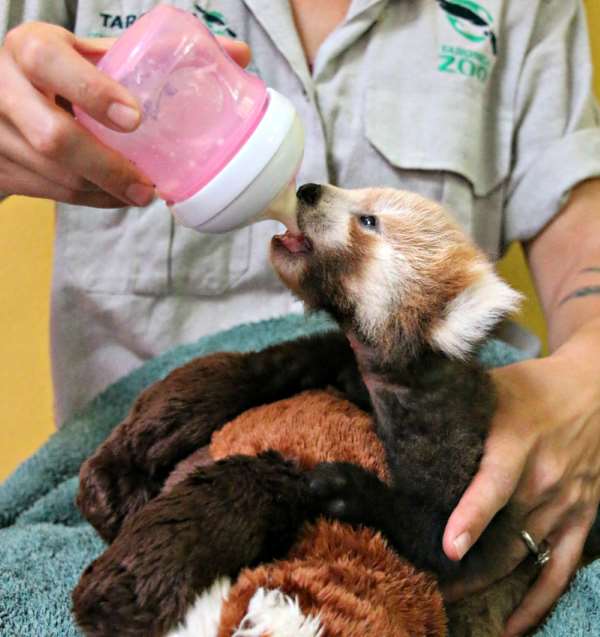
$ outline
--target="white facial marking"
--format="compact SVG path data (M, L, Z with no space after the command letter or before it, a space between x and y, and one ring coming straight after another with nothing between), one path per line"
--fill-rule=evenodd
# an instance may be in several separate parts
M324 189L317 207L321 213L317 213L318 227L316 234L313 238L317 244L332 250L345 248L349 242L352 217L349 212L359 201L359 191L347 190L328 185ZM307 211L307 217L311 218L312 210ZM322 218L323 210L326 214L326 218Z
M203 592L188 610L182 623L168 633L166 637L216 637L218 633L223 602L227 600L231 586L230 578L222 577L215 581L210 589Z
M356 317L364 335L376 340L382 329L386 327L392 308L399 303L409 284L415 276L414 270L404 256L401 251L395 249L384 241L378 241L375 250L361 271L359 276L346 282L347 290L351 298L357 299Z
M510 287L498 277L487 263L481 263L476 266L481 273L478 279L449 303L447 310L447 314L431 333L432 344L448 355L457 358L465 358L470 352L473 346L487 335L490 329L504 316L516 310L521 299L521 295Z
M294 600L277 589L271 591L260 587L250 601L247 613L232 637L260 637L265 633L272 637L321 637L324 630L318 617L306 616L302 613L297 600Z
M339 214L328 214L328 222L324 228L319 233L319 242L331 249L342 249L347 246L349 240L350 216L341 209Z

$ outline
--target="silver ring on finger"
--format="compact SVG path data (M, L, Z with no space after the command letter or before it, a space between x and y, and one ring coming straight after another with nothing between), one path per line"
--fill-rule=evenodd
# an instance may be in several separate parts
M549 545L546 541L543 541L538 545L529 533L523 529L520 533L521 537L529 550L535 555L537 565L541 567L545 565L551 558L551 549Z

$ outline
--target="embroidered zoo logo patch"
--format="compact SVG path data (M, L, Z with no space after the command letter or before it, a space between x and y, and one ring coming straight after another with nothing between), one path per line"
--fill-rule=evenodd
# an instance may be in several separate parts
M489 39L493 53L497 56L497 41L496 36L491 26L493 22L493 18L487 9L472 0L455 0L452 2L445 0L437 0L440 7L447 14L448 20L455 31L467 39L473 42L482 42Z
M98 14L99 23L87 32L89 37L102 37L119 35L124 30L128 28L139 18L143 16L146 12L134 13L129 14L102 12ZM215 11L209 11L205 9L199 4L195 2L191 13L203 21L208 28L216 35L234 38L238 37L234 30L230 27L222 13Z
M484 82L488 79L493 61L481 48L482 43L489 42L489 49L495 58L498 52L497 36L493 28L494 19L491 13L483 6L473 0L436 0L440 8L446 15L447 20L453 31L466 41L463 47L450 44L442 44L440 52L440 62L438 70L444 73L461 75Z

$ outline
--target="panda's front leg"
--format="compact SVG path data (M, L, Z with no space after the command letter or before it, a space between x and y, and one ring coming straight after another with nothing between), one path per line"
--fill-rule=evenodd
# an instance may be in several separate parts
M306 519L308 492L306 476L278 453L270 451L256 457L233 456L208 467L198 468L170 490L166 490L125 521L119 534L109 548L85 570L73 594L73 611L79 625L88 637L159 637L180 623L198 596L222 576L234 577L244 567L283 556L292 544L301 525Z
M443 551L442 536L449 513L439 508L437 504L418 495L405 492L399 487L392 487L382 481L373 473L357 465L343 462L320 463L307 474L313 513L342 520L349 523L367 526L381 532L398 553L410 560L416 567L431 571L442 577L453 577L461 567L447 558Z

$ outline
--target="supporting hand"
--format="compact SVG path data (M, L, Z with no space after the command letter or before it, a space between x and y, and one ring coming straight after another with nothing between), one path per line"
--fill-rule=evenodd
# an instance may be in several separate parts
M459 560L476 541L496 513L510 501L525 517L524 527L538 543L545 540L551 545L552 558L507 625L506 635L519 635L540 621L566 587L579 561L585 540L596 514L600 497L600 389L597 382L598 375L590 372L588 359L584 364L579 357L572 358L566 348L545 359L528 361L495 370L493 376L498 388L499 404L486 445L480 469L448 521L444 537L444 550L451 559ZM529 551L520 537L515 537L513 544L505 549L513 558L507 569L514 568ZM450 598L459 597L473 589L486 586L489 582L480 580L469 585L459 583L446 592Z

